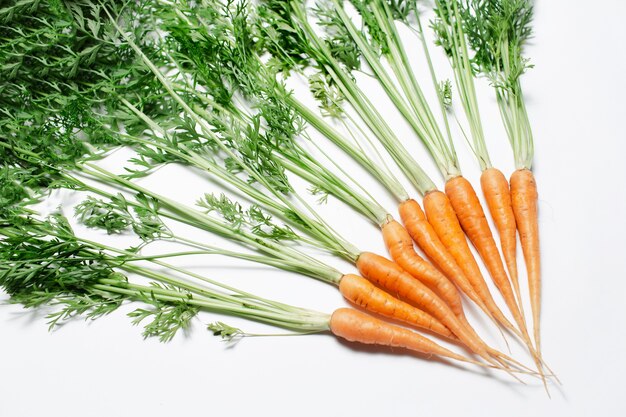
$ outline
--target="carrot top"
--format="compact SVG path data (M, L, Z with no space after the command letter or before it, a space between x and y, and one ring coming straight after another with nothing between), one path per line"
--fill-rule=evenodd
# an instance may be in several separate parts
M318 71L318 76L314 79L317 95L324 92L324 97L328 98L328 93L321 90L326 89L337 95L334 105L345 99L350 104L361 120L376 137L406 176L422 195L437 188L433 182L403 145L391 127L357 83L352 72L358 69L358 60L351 59L352 55L344 53L352 41L350 33L345 34L345 27L334 13L339 10L333 9L329 10L329 14L321 14L324 19L321 23L328 31L325 37L318 34L309 18L306 7L298 1L279 1L261 5L258 13L261 18L258 25L261 37L266 39L266 49L271 53L276 64L281 66L285 72L298 68L311 66ZM382 78L381 83L390 88L392 83L386 78ZM358 48L350 50L359 55L363 50ZM449 167L441 166L441 169L447 172ZM343 32L336 32L340 28L344 28ZM456 172L454 168L449 169Z
M435 12L437 17L431 24L436 36L436 43L443 48L449 59L453 70L457 90L469 127L470 141L465 130L459 125L464 135L479 163L481 170L486 170L492 166L486 145L482 123L475 90L473 69L471 65L466 36L464 32L458 5L455 0L436 0Z
M533 138L520 80L522 74L532 66L523 55L523 47L532 34L531 24L533 13L533 6L531 0L473 0L466 2L458 2L463 27L468 37L468 44L474 52L472 63L474 68L488 78L494 86L501 115L509 140L513 148L517 169L531 168L534 152Z

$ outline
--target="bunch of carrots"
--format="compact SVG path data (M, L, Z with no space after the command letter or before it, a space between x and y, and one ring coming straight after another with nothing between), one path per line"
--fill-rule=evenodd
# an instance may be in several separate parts
M3 167L0 190L0 285L15 302L31 308L46 304L64 306L51 322L81 314L94 319L115 310L124 300L150 305L132 313L136 324L153 314L144 334L168 340L201 310L230 314L306 334L326 331L353 342L402 348L520 375L556 378L541 356L540 335L541 276L536 182L532 172L533 140L520 82L529 62L522 56L524 41L530 36L531 2L523 0L437 0L430 28L449 59L455 83L438 81L416 2L323 0L312 8L298 0L230 1L144 0L123 5L83 0L65 4L21 3L0 10L1 123L0 145ZM340 308L328 315L266 299L164 262L166 258L218 254L282 269L333 284L354 308ZM316 194L331 195L380 228L389 256L362 251L333 229L290 182L293 175L309 183ZM252 203L248 209L225 196L205 195L194 208L138 184L137 180L168 164L179 164L198 171ZM354 77L366 65L432 157L446 182L441 192L399 139ZM490 80L517 163L510 180L490 163L474 83L479 76ZM143 244L124 250L80 236L63 215L41 216L37 206L59 187L87 197L76 209L77 222L112 234L133 233ZM400 223L310 136L314 131L338 147L397 200ZM535 370L484 342L464 313L471 302L507 337L514 337L526 346L536 366ZM481 189L500 239L498 246L475 188L462 175L452 138L452 116L467 139L482 171ZM170 223L190 226L240 245L241 251L210 245L173 232ZM516 241L519 234L526 267L534 337L529 335L518 274ZM103 169L96 163L122 147L135 153L122 176ZM338 271L306 252L313 246L352 263L360 275ZM432 78L419 81L407 57L407 46L420 44ZM142 256L143 246L164 239L188 247L182 252ZM503 299L513 323L496 302L469 246L473 244ZM286 86L296 78L306 78L318 108L309 107ZM384 161L383 151L423 197L423 209ZM209 327L224 338L245 334L220 322ZM430 84L440 93L432 109L419 82ZM398 33L400 25L410 26L418 42L404 43ZM433 338L465 347L467 354L456 353ZM463 115L455 116L453 91L457 91ZM134 265L146 261L166 272ZM135 276L152 282L152 287L135 281Z

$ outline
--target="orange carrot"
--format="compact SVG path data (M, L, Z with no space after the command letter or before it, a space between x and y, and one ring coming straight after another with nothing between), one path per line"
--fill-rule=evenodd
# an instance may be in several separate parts
M404 227L393 219L385 224L382 228L383 235L386 246L392 258L397 264L414 277L423 283L444 300L458 317L464 317L460 296L455 286L437 269L418 255L415 251L413 245L413 241Z
M526 325L516 301L511 284L505 271L503 263L480 202L471 184L461 175L446 181L446 193L455 212L462 228L478 251L486 266L493 280L503 297L518 326L522 333L526 333Z
M448 338L452 337L451 331L438 320L421 310L409 304L399 300L375 286L367 280L357 275L349 274L345 274L341 279L339 286L341 294L350 302L370 312L417 327L425 329L442 336Z
M399 212L407 232L433 263L464 293L473 301L484 310L487 315L492 317L492 313L484 306L484 303L467 278L462 268L460 268L455 259L448 250L439 237L432 226L428 221L418 202L410 198L399 205Z
M375 286L360 276L349 274L342 276L340 283L340 291L346 299L370 312L420 328L426 329L436 334L452 340L457 340L482 357L489 363L510 373L509 365L501 359L501 353L487 346L475 332L465 318L457 319L449 307L431 291L404 271L395 263L375 254L365 252L361 254L357 263L364 272L368 273L367 277L383 287L403 293L410 292L407 301L417 304L419 308L401 301ZM444 318L439 320L423 311L427 309L425 305L431 305L431 312Z
M499 170L495 168L489 168L484 170L481 176L481 187L491 215L500 236L501 247L509 274L521 313L523 318L524 314L518 276L516 257L516 241L517 233L515 217L513 211L509 184L503 173Z
M397 264L374 253L362 252L357 261L357 267L364 277L393 294L398 298L407 302L419 308L432 315L447 327L471 350L485 359L491 361L490 357L487 353L485 343L474 335L476 334L467 329L465 324L458 319L444 301L439 298L436 294L406 272Z
M527 169L519 169L513 173L510 180L512 201L512 205L516 221L527 269L530 300L533 318L535 346L540 356L540 310L541 306L540 299L541 295L540 256L537 201L538 197L536 184L533 173Z
M444 245L455 259L458 266L463 270L464 274L492 316L506 328L516 334L520 335L519 331L513 326L498 307L492 297L480 270L469 247L456 215L447 196L440 191L432 191L424 196L424 206L427 218Z
M476 362L457 354L410 330L384 322L380 320L353 309L341 308L333 313L330 320L330 330L335 335L351 342L403 348L428 355L436 355L462 361L482 365Z

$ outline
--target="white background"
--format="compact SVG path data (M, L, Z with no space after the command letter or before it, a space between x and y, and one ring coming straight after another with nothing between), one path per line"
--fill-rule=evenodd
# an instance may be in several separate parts
M564 382L562 388L551 386L552 400L535 381L524 386L508 379L388 351L357 347L339 341L329 334L299 337L248 338L231 347L208 335L203 326L217 317L203 314L188 336L179 335L170 344L142 340L139 328L133 327L123 311L89 324L78 319L49 334L43 312L32 313L15 306L0 306L0 417L32 416L193 415L354 416L552 416L626 416L623 393L626 370L626 242L626 191L625 78L626 3L617 0L596 2L554 0L537 2L534 39L527 51L535 66L523 79L536 140L535 171L539 186L543 266L543 357ZM313 280L267 268L258 268L218 258L202 258L190 263L197 271L283 301L328 312L344 304L336 289ZM377 230L334 200L319 209L349 239L364 249L385 253ZM480 103L492 159L508 175L512 170L512 158L489 87L480 84ZM199 175L168 167L144 184L158 184L158 190L191 202L211 186ZM393 112L388 115L400 136L441 187L441 180L407 126ZM478 186L479 170L461 139L457 143L465 176ZM394 204L367 176L352 170L366 186L371 183L374 194L392 211ZM260 326L226 318L227 322L254 331ZM442 74L449 69L439 55L436 62ZM494 344L502 345L497 336L491 335ZM350 266L334 263L349 273ZM415 63L421 59L415 47ZM59 204L53 197L48 206Z

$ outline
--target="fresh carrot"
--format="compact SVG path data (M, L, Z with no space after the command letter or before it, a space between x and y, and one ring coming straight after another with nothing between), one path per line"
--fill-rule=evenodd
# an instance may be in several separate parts
M339 308L332 313L329 323L329 330L336 336L351 342L395 348L401 348L427 355L435 355L473 364L478 366L499 369L503 370L521 382L512 372L510 368L504 364L492 363L486 364L464 357L445 348L425 337L411 330L382 321L366 314L350 308ZM519 373L534 374L523 369L512 371Z
M403 223L407 231L411 237L424 252L433 263L465 294L480 307L483 309L488 316L492 317L492 313L486 308L482 300L466 276L465 273L443 243L432 226L428 221L418 202L412 199L408 199L399 205L399 212Z
M375 286L367 280L357 275L351 274L346 274L341 279L339 287L341 294L350 302L370 312L386 317L390 319L408 324L414 327L425 329L447 338L451 338L452 334L449 329L431 315L409 304L399 300Z
M539 336L540 296L540 263L537 203L537 190L534 176L531 170L534 157L534 139L521 81L522 76L530 66L524 52L525 44L532 35L533 5L531 1L512 2L505 9L492 4L478 6L475 2L459 2L461 24L468 32L468 47L473 50L474 62L474 71L487 77L494 88L500 115L513 151L516 170L510 178L512 206L519 233L527 269L536 348L540 350Z
M521 337L527 345L539 369L541 368L541 358L533 346L529 336L524 317L517 303L510 283L508 279L497 248L478 198L471 184L464 177L456 177L446 182L446 192L464 230L480 254L514 318L521 333Z
M460 295L452 283L435 268L419 256L413 248L413 241L404 227L395 221L391 220L383 228L383 235L391 256L397 264L407 272L417 278L443 299L452 309L459 319L476 338L480 338L479 337L469 323L466 318L463 311ZM495 350L488 347L486 350L496 358L504 358L503 354ZM431 276L431 280L424 279L424 276ZM458 306L458 313L455 309L454 306Z
M533 319L535 346L540 353L540 312L541 304L540 300L541 294L540 257L537 202L538 196L536 184L532 171L525 169L517 169L510 178L513 213L514 212L527 270L530 301Z
M504 315L495 302L489 291L486 283L470 249L453 208L445 193L438 191L434 191L427 194L424 198L424 206L427 219L445 246L456 261L457 265L461 268L477 294L493 317L507 329L516 334L520 333Z
M455 286L437 269L417 254L414 249L412 240L406 229L395 220L391 220L382 227L383 237L387 248L393 260L408 273L422 282L439 296L443 300L449 305L457 317L464 317L460 296Z
M491 362L491 358L487 352L485 343L468 330L465 324L456 317L450 307L426 286L406 272L397 264L381 256L364 251L357 260L357 267L363 276L377 285L385 289L398 298L423 310L432 315L452 331L470 350Z
M495 168L489 168L484 170L481 176L481 187L492 218L498 230L502 250L512 284L517 298L517 302L523 317L524 315L518 276L516 256L516 239L517 233L515 216L513 211L509 184L503 173L499 170Z
M341 308L334 311L330 320L330 330L334 335L352 342L402 348L428 355L436 355L482 366L482 364L457 354L410 330L384 322L380 320L353 309Z
M357 262L357 266L363 276L380 286L395 294L399 299L404 300L433 315L437 322L442 324L452 331L453 335L448 335L438 332L435 328L429 329L442 336L461 342L473 352L479 355L489 363L495 366L504 368L508 373L510 364L519 365L500 352L486 345L481 339L464 316L458 317L454 316L454 312L433 292L405 271L396 263L373 253L363 252ZM367 307L368 311L381 310L380 306L370 303L369 298L365 298L368 302ZM395 312L387 316L393 319L403 321ZM390 300L395 300L392 296Z
M461 175L446 181L446 193L462 228L478 251L486 266L493 280L503 297L518 326L522 333L526 333L526 325L516 301L511 285L505 270L497 247L486 218L480 202L471 184Z

